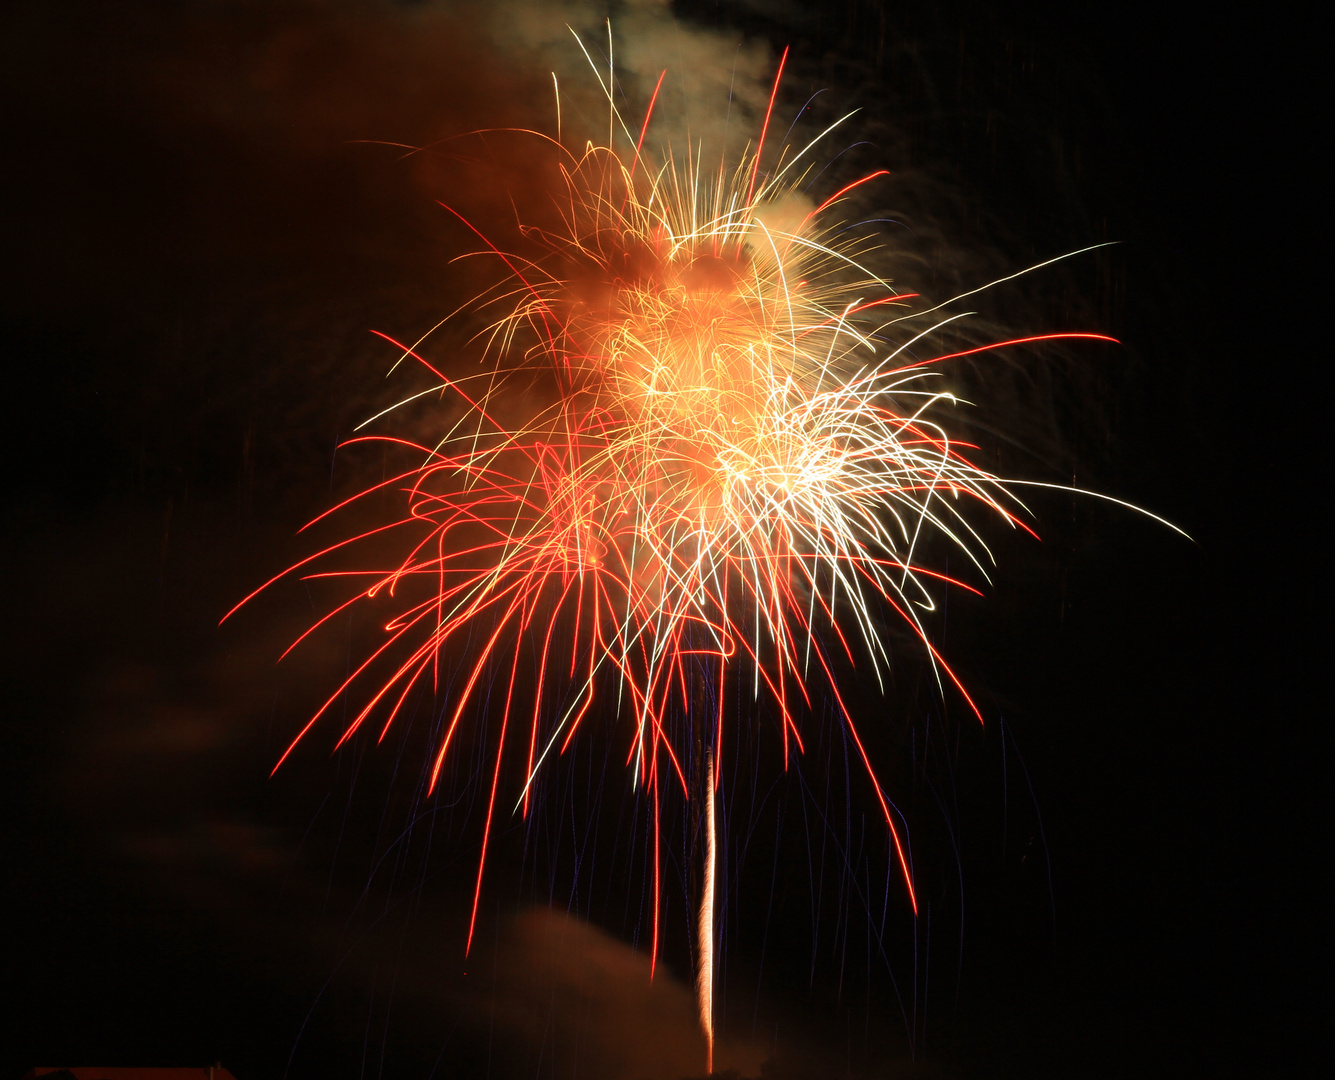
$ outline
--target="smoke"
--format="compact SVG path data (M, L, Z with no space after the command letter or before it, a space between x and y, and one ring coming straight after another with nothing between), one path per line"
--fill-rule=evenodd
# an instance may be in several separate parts
M515 1075L533 1075L534 1058L544 1058L543 1075L621 1077L631 1080L673 1080L702 1074L705 1050L691 989L660 965L651 981L648 953L635 950L583 921L542 907L517 914L504 928L496 962L495 990L462 996L458 1005L480 1022L492 1022L503 1036L495 1044L509 1048ZM765 1054L759 1046L739 1039L721 1040L715 1049L716 1071L734 1070L744 1075L757 1075Z
M689 149L709 163L736 152L757 133L773 77L773 59L767 43L687 23L673 15L670 0L626 0L613 4L560 2L541 5L512 0L488 7L486 27L493 40L508 54L527 52L557 75L564 101L577 106L580 119L591 133L608 130L607 100L596 80L612 81L613 99L633 126L643 114L661 74L666 71L654 117L649 146L671 145L679 155ZM594 63L592 68L573 38L577 35Z

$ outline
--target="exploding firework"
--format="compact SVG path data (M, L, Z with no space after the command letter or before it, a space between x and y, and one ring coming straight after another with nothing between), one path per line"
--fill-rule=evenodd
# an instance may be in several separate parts
M880 681L891 659L883 630L887 613L909 627L944 686L978 709L930 640L923 620L941 587L973 588L927 563L944 540L985 580L991 558L981 530L985 518L1026 529L1013 484L973 464L946 422L956 400L939 386L941 365L966 353L933 355L929 342L956 314L919 304L871 270L878 248L840 216L851 190L884 174L872 173L816 201L808 198L812 145L767 152L767 136L784 63L780 62L763 127L741 159L706 169L697 154L646 150L658 88L636 127L625 125L605 77L611 134L576 153L535 132L561 155L558 228L525 228L529 251L504 252L461 214L483 253L504 267L505 279L470 306L493 314L478 346L482 366L464 379L448 376L415 345L395 344L434 381L411 399L440 401L440 428L427 440L391 434L359 436L403 455L406 467L316 518L345 514L372 495L399 508L385 521L321 549L281 574L346 578L355 588L298 641L361 601L392 605L382 638L303 726L277 765L345 695L360 696L338 744L372 721L387 733L417 688L449 697L429 773L432 789L469 718L501 701L467 944L471 947L493 822L498 813L529 813L535 777L569 746L594 708L623 720L625 760L654 825L652 958L659 954L660 809L667 784L698 804L708 836L700 904L697 983L702 1025L712 1048L713 895L716 872L715 791L729 743L722 688L738 680L772 704L786 761L804 748L799 718L817 693L832 699L874 790L914 911L917 904L903 829L833 674L839 663L857 664ZM503 762L523 758L523 787L502 792ZM1109 338L1078 332L993 342L969 353L1055 337ZM518 401L536 401L517 424Z

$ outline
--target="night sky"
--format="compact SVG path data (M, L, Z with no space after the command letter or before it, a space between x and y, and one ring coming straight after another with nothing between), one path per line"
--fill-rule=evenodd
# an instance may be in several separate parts
M422 731L334 747L323 728L271 779L272 763L347 665L353 630L274 665L320 602L299 586L276 590L220 628L222 613L308 549L295 530L383 467L334 447L402 388L384 377L396 354L370 331L416 338L475 291L470 264L449 261L473 245L438 199L503 232L543 177L517 143L454 143L420 156L402 152L485 127L550 126L550 70L580 71L551 25L599 26L599 4L213 3L10 5L0 20L6 153L0 339L5 360L4 639L0 751L4 793L1 1080L35 1065L224 1063L241 1080L293 1077L681 1078L703 1074L703 1044L693 1024L685 888L668 884L660 973L648 983L641 810L624 771L624 734L609 720L560 763L533 823L505 820L490 857L476 945L463 955L480 832L469 754L438 798L415 800ZM746 59L793 51L780 102L784 125L823 87L795 130L857 107L822 185L884 167L893 175L857 207L883 224L896 283L941 299L1051 256L1109 240L1113 245L979 297L977 333L1092 330L1123 344L1036 351L958 370L987 460L1001 472L1108 493L1173 520L1192 540L1111 504L1047 492L1032 497L1039 540L997 536L998 569L983 601L952 593L937 639L981 704L985 725L934 691L907 638L888 693L848 686L895 797L912 821L925 913L915 928L886 866L884 830L819 702L807 758L782 774L764 710L740 714L723 936L719 1066L766 1078L1290 1075L1330 1017L1315 916L1317 882L1330 874L1323 812L1329 709L1315 706L1316 545L1305 411L1319 362L1293 295L1302 202L1285 180L1297 114L1272 42L1281 25L1225 25L1207 8L941 4L753 2L614 5L617 25L673 47L697 106L721 55L738 61L737 113L747 115ZM431 338L435 355L469 358L467 317Z

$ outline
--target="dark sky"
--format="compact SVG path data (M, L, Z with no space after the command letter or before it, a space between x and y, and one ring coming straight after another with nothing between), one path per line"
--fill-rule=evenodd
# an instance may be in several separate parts
M462 955L477 847L476 793L467 776L430 804L411 797L422 745L315 742L271 780L272 762L346 659L336 641L274 666L312 611L300 590L276 593L220 630L217 619L257 583L306 552L294 530L380 463L333 455L334 445L395 392L382 376L394 357L369 331L417 336L468 295L466 271L448 261L468 243L435 198L495 222L541 178L516 148L410 158L368 140L419 145L474 129L545 123L551 46L527 25L552 22L555 6L384 4L137 3L10 6L0 23L7 141L0 332L6 371L6 608L0 750L4 765L3 1076L37 1065L225 1063L237 1076L683 1077L704 1071L690 1010L683 889L670 896L663 973L648 986L634 807L614 731L572 754L537 826L502 830L473 955ZM1117 507L1051 494L1033 500L1042 542L1004 538L988 600L951 609L940 639L984 707L983 729L926 691L911 662L886 701L857 687L858 709L887 719L875 741L922 841L915 854L935 921L876 923L903 898L884 881L884 843L827 736L797 770L739 786L725 930L721 1063L769 1077L1284 1075L1309 1046L1321 999L1314 894L1326 853L1318 765L1330 740L1314 703L1309 487L1302 387L1316 358L1287 296L1301 205L1285 181L1293 113L1268 27L1225 25L1204 8L949 5L903 10L863 3L690 3L675 8L682 41L794 50L781 110L827 86L828 109L859 107L839 169L890 168L894 181L864 211L889 218L898 282L941 294L1104 239L1119 245L981 299L980 325L1019 330L1084 329L1116 334L1123 346L1037 355L967 384L996 405L989 452L1014 473L1103 491L1171 518L1193 542ZM662 28L672 20L645 4L613 15ZM434 347L463 352L465 333L445 329Z

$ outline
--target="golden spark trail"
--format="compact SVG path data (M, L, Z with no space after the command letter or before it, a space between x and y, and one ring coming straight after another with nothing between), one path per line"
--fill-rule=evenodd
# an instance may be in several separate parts
M707 1074L713 1074L714 1029L713 1022L713 1002L715 885L717 870L716 782L712 752L706 751L707 766L705 791L706 813L706 849L703 886L699 912L697 932L699 957L696 984L701 1026L707 1040Z

